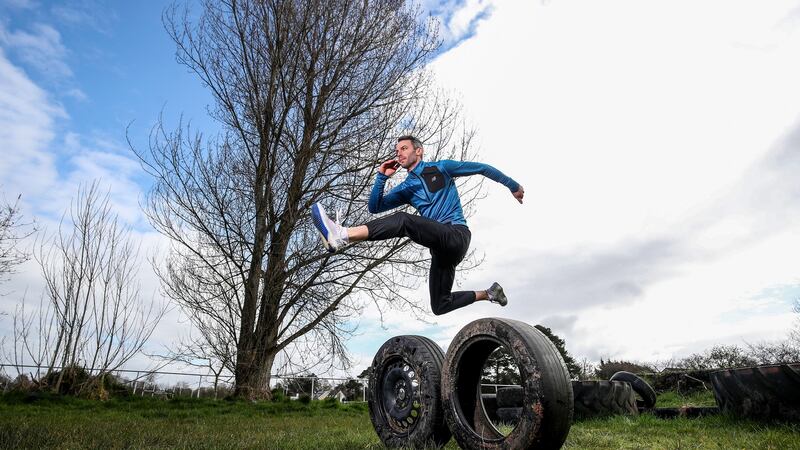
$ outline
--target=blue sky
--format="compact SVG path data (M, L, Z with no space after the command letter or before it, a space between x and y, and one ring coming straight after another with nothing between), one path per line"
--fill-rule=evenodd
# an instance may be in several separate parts
M41 228L53 230L80 185L98 178L110 192L115 210L146 245L157 246L160 239L152 230L138 206L151 181L141 170L127 143L128 137L136 148L146 148L150 130L161 114L168 126L183 120L207 135L213 135L219 127L205 112L212 99L197 78L175 60L175 47L162 24L162 14L171 3L166 1L128 2L89 0L51 2L35 0L0 0L0 131L0 148L4 157L0 163L0 188L9 202L21 194L21 206L26 219L34 218ZM420 13L437 15L442 22L443 53L474 33L476 24L491 10L483 1L448 1L425 2ZM22 293L35 293L40 287L37 267L30 261L12 281L9 288L11 295L0 299L0 310L10 312ZM145 264L141 269L146 292L156 291L157 283ZM154 347L166 344L174 337L174 327L167 326L156 337ZM180 320L174 313L170 321ZM5 320L0 327L11 326ZM372 351L365 347L357 351Z
M68 147L61 145L68 139L77 140L85 144L98 144L107 151L127 156L125 140L126 129L130 124L130 135L135 145L145 146L148 132L162 110L170 123L183 114L199 127L215 130L204 111L211 98L196 79L174 61L174 47L162 26L161 13L169 2L151 1L142 3L96 1L64 2L28 2L6 1L1 6L0 39L5 57L46 93L46 101L59 111L53 117L52 130L55 134L48 151L56 157L56 168L61 176L74 170ZM148 182L136 177L137 182Z
M800 291L796 260L800 250L800 189L795 181L800 164L800 1L788 0L770 2L592 0L513 1L430 1L420 5L441 19L445 46L431 66L439 83L462 102L465 114L477 129L482 161L495 165L526 187L526 203L520 207L503 188L487 184L487 196L469 219L474 248L486 258L483 266L459 278L460 288L482 288L500 280L510 295L510 306L477 305L420 323L401 312L388 312L382 329L375 308L364 310L358 335L350 344L359 373L382 341L395 334L426 334L444 346L465 322L492 314L550 326L578 357L653 360L689 354L715 343L739 343L784 337L796 319L790 308ZM0 0L0 185L7 199L22 194L23 212L46 226L54 225L81 184L101 177L110 192L114 208L147 246L162 243L144 218L138 205L149 183L126 144L126 127L135 146L143 147L159 113L172 125L182 118L210 135L217 129L204 110L212 99L196 78L174 61L174 47L160 21L166 2ZM11 311L21 292L34 292L41 286L36 266L28 263L6 286L17 294L0 297L0 310ZM181 319L174 314L154 337L155 345L169 344ZM157 283L146 265L142 268L144 288L155 292ZM427 306L425 279L412 295ZM7 332L8 320L0 321L0 331Z

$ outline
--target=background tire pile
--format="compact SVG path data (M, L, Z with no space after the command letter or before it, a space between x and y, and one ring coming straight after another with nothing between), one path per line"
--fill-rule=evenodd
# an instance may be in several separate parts
M420 448L441 447L453 437L464 449L554 449L563 446L573 420L620 414L636 415L642 410L660 417L691 417L724 411L739 417L800 421L800 363L715 371L710 375L719 408L655 408L657 394L646 381L631 372L617 372L607 381L570 381L566 365L554 344L532 325L510 319L486 318L469 323L457 333L446 354L430 339L420 336L398 336L390 339L380 347L372 362L368 394L370 417L377 434L387 447ZM495 394L481 393L482 370L489 356L502 345L513 357L519 370L521 385L499 388ZM498 423L511 424L512 429L504 434L496 427Z

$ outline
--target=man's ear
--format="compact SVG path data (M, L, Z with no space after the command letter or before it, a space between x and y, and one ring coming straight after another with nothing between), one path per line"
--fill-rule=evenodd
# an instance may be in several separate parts
M421 147L417 148L415 148L415 153L420 159L423 155L424 149Z

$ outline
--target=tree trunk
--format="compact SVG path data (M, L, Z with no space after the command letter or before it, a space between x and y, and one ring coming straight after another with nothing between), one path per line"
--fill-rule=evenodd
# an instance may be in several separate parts
M249 400L271 400L272 395L269 385L271 378L271 370L275 356L274 354L261 354L250 349L246 353L239 350L239 357L237 361L235 377L236 381L234 395L236 397L245 398Z

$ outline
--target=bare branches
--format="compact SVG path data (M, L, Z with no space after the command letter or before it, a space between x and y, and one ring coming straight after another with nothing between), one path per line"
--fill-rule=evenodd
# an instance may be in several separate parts
M48 367L51 372L55 366L95 368L102 374L118 369L140 351L149 338L165 311L153 301L147 303L142 301L137 275L139 249L130 236L130 230L120 225L116 216L112 214L108 196L100 195L99 186L95 183L88 187L81 188L69 211L68 221L62 220L57 233L41 240L34 256L41 268L46 287L43 300L34 312L26 313L24 300L14 315L15 359L30 358L35 364ZM59 376L55 389L62 380Z
M352 2L278 2L267 0L204 1L202 17L193 24L186 9L174 7L164 13L165 28L176 43L178 61L196 74L216 98L211 113L225 128L221 135L205 142L182 126L169 133L160 122L154 127L148 152L136 152L156 182L147 199L146 211L155 228L172 240L171 256L158 271L166 294L186 312L207 346L230 351L239 395L260 395L274 362L288 367L348 361L343 342L352 331L352 321L366 302L419 311L418 301L398 295L395 288L415 286L427 267L427 253L403 240L356 246L333 256L321 253L318 236L309 219L309 207L318 200L341 209L349 224L360 224L370 219L366 206L377 164L391 153L396 135L412 132L422 137L432 158L470 158L473 132L463 125L458 104L436 89L424 66L439 45L435 23L417 21L418 11L399 0ZM467 184L465 209L480 187Z
M19 208L19 201L21 197L19 195L13 204L4 202L0 207L0 282L5 281L5 277L13 273L16 267L29 259L30 255L18 247L21 241L28 237L36 230L29 228L30 224L23 221Z

